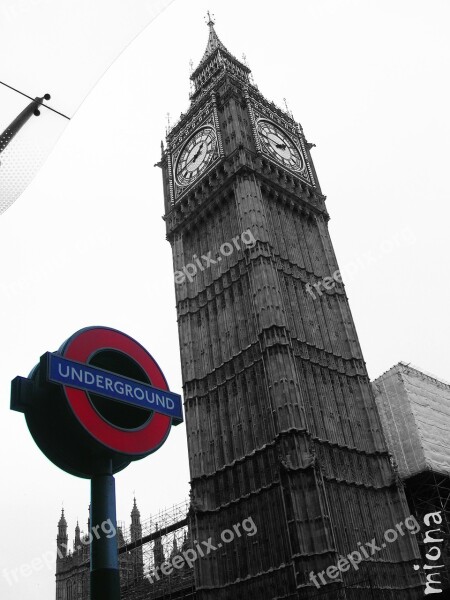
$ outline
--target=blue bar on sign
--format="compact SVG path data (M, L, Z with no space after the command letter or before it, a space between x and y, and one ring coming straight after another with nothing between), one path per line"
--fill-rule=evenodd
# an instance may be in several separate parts
M166 415L178 421L183 421L181 396L172 392L156 388L148 384L141 382L95 367L67 359L57 354L48 353L48 377L50 381L97 394L111 399Z

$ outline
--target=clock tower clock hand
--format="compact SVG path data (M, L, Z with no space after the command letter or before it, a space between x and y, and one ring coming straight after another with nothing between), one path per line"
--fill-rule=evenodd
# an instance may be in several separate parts
M303 162L299 151L295 144L290 138L288 133L284 132L281 128L274 124L269 126L264 122L257 127L261 141L265 147L264 151L276 158L289 168L296 171L302 171L303 167Z
M174 170L177 183L181 188L192 184L207 167L213 158L214 154L214 145L216 138L214 128L208 125L201 128L187 139L179 152Z
M264 133L260 134L267 139L269 143L274 144L276 148L284 150L287 149L287 145L284 143L277 143L273 138L269 137L269 135Z
M281 144L277 143L275 139L271 138L268 134L262 133L261 133L263 137L265 137L270 143L274 143L277 148L281 148L285 149L287 147L286 144ZM280 139L279 137L278 139Z
M203 142L202 142L198 150L194 156L192 158L185 166L186 169L192 162L193 162L197 159L201 152L203 147Z

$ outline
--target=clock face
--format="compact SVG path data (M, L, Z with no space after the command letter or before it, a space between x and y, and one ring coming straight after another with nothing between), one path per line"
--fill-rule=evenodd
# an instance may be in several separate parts
M276 125L270 121L260 120L258 123L258 131L264 150L271 156L280 162L288 168L295 171L300 171L304 168L304 163L300 153L296 146L284 131Z
M187 142L181 152L176 163L175 172L176 178L179 185L185 186L195 181L206 168L211 161L213 156L216 140L216 135L214 129L210 127L205 127L198 130Z

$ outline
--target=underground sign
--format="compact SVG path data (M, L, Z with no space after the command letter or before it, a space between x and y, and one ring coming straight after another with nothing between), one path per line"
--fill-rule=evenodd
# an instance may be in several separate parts
M11 409L24 413L28 427L35 441L45 455L58 466L69 473L82 477L92 477L98 463L111 459L113 472L118 472L132 461L145 457L159 448L167 438L172 424L179 424L183 421L181 396L169 390L165 377L153 357L137 342L126 334L107 327L90 327L79 331L70 337L57 352L44 354L27 378L17 377L13 380L11 390Z

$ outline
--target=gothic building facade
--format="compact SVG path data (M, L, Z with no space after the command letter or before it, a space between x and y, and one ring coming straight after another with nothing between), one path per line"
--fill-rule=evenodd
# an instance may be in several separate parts
M374 398L328 228L329 217L303 128L286 112L267 100L253 83L249 67L232 55L218 37L210 18L208 44L202 60L191 76L194 88L189 109L169 131L159 164L163 173L167 237L172 247L191 480L190 532L195 541L218 540L221 533L251 516L258 529L257 536L241 536L195 563L196 597L200 600L296 599L317 597L319 581L321 598L404 600L421 597L424 588L412 565L419 555L414 535L400 536L351 568L327 572L327 568L374 538L381 542L385 531L404 521L409 513L401 483L391 465Z
M75 528L72 550L68 546L68 528L63 509L58 525L56 569L56 600L89 600L89 578L90 536L94 535L88 518L87 529L88 534L82 534L78 522ZM120 576L122 594L124 597L129 589L134 589L144 581L144 571L143 550L140 546L131 551L123 553L119 556ZM139 510L134 499L131 515L131 524L129 530L129 538L131 542L142 539L142 529ZM124 533L119 526L117 533L117 539L119 548L125 544Z
M117 536L119 559L121 600L174 600L178 599L191 600L195 598L193 570L186 564L168 574L159 569L166 561L170 563L176 558L179 562L181 555L192 548L192 541L188 533L186 520L187 502L182 502L143 520L135 500L131 514L131 523L128 528L122 523L118 523ZM88 521L86 535L81 532L77 522L73 543L69 542L67 523L63 511L58 524L56 574L56 600L90 600L89 581L89 567L90 541L95 533L95 527ZM113 531L109 526L105 532L109 535Z

